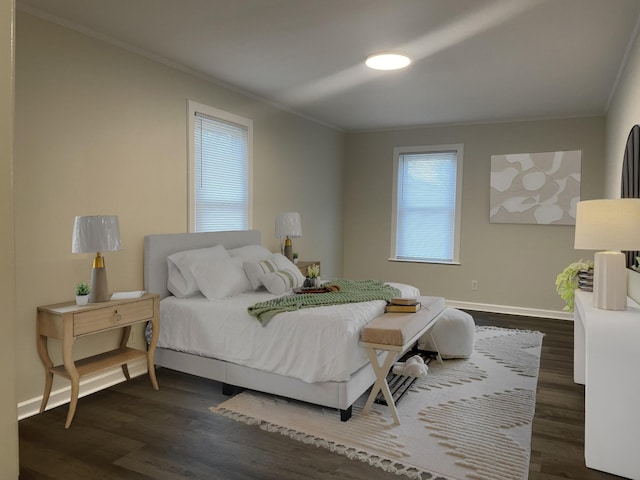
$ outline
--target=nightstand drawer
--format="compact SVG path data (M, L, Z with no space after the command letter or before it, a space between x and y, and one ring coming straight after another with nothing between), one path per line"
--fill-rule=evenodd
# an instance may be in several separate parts
M153 298L132 303L118 305L81 312L74 315L74 336L77 336L103 330L120 327L146 319L151 319L153 316Z

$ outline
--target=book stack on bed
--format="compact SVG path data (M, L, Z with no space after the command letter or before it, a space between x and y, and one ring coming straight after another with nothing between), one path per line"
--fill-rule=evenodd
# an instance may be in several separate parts
M388 303L385 309L385 313L414 313L418 311L421 307L420 302L415 298L392 298Z

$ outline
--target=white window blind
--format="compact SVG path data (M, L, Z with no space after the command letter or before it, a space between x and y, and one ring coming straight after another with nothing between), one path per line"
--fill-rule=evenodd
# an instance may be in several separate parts
M244 230L250 227L250 125L244 125L222 118L217 118L193 109L193 146L191 204L192 231L211 231Z
M395 234L393 257L398 260L450 263L458 263L458 237L460 210L459 200L460 196L461 160L462 145L453 149L444 149L436 151L403 151L397 148L396 159ZM430 150L436 147L421 147Z

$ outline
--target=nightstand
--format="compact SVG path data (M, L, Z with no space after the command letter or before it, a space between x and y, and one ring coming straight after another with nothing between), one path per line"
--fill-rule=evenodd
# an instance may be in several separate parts
M307 277L307 267L315 264L319 266L320 269L320 261L297 261L299 262L295 265L297 266L304 277Z
M80 378L116 366L121 366L125 379L130 380L127 362L146 357L150 380L154 389L159 389L155 374L154 355L159 333L159 295L148 293L139 298L110 301L79 306L71 302L38 307L37 318L37 347L40 358L45 368L46 382L40 412L45 410L51 391L54 373L71 381L71 398L65 428L69 428L77 406ZM76 338L118 328L123 329L119 348L79 360L73 361L72 348ZM148 321L152 323L152 339L147 351L127 347L132 325ZM48 352L47 337L62 341L63 365L54 366Z

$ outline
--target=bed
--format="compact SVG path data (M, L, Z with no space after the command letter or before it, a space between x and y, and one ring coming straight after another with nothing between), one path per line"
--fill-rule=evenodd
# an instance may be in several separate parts
M308 336L317 346L300 345L293 335L295 329L313 328L322 310L332 312L333 307L307 308L301 318L294 321L289 313L276 315L265 328L255 318L247 319L246 305L272 297L268 292L252 291L233 296L233 302L229 301L226 316L237 315L237 321L230 321L231 330L227 331L217 323L212 326L216 333L207 341L207 334L192 317L198 317L193 311L206 310L210 304L203 296L184 299L173 297L167 286L169 278L167 258L176 253L219 245L229 250L260 244L260 231L247 231L149 235L144 238L144 290L160 295L161 337L155 352L156 365L222 382L225 393L230 393L239 388L246 388L338 409L343 422L350 418L353 404L375 381L374 371L369 365L365 350L358 346L359 329L371 319L382 314L384 309L384 301L345 305L350 315L356 315L357 321L350 331L338 333L339 323L332 323L330 334L319 330ZM335 342L335 336L350 338L339 353L326 352L327 345ZM209 353L202 343L214 343L215 354ZM433 307L434 316L445 307L443 301ZM305 362L324 367L314 369L312 373L304 366ZM336 310L336 317L346 315ZM210 323L225 321L215 318ZM258 353L251 356L250 350Z

